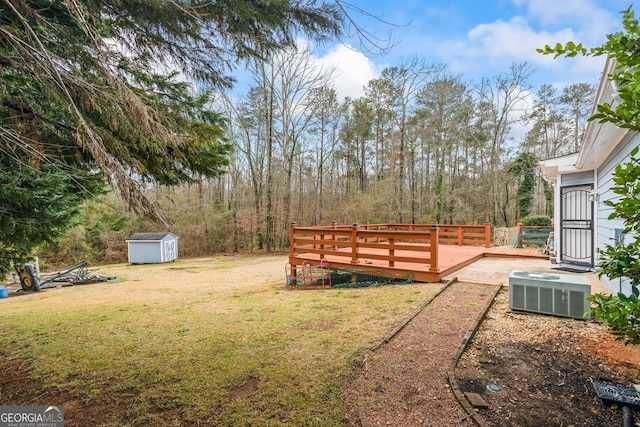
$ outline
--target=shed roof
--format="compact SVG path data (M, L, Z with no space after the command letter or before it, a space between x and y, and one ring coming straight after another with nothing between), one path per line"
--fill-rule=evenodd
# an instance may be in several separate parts
M140 233L136 233L129 237L126 241L160 241L164 238L169 235L176 237L173 233L165 232L144 232Z

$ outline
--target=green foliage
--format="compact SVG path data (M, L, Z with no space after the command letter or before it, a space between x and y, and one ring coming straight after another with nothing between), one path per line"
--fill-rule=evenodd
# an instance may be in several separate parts
M553 199L554 193L553 188L546 180L542 180L544 196L546 203L546 208L545 212L548 214L552 214L554 210L554 197Z
M508 169L509 173L521 178L520 184L517 191L517 218L523 218L530 214L533 203L533 201L537 179L537 167L539 159L534 153L527 152L523 152L511 163Z
M233 79L228 72L240 60L259 57L294 43L300 32L319 42L340 35L343 10L335 3L224 0L212 2L174 1L84 0L74 2L30 0L0 1L0 155L4 163L0 175L0 216L0 271L6 268L8 260L25 258L35 246L53 240L71 226L82 202L100 193L99 188L105 180L132 209L168 227L173 221L145 196L144 183L173 185L196 182L202 177L219 177L228 165L231 146L225 139L226 123L222 116L210 110L211 91L232 86ZM73 253L100 247L105 231L114 225L85 225L71 234L87 237L87 246L67 242Z
M104 188L103 179L97 175L79 174L71 176L52 164L30 165L0 153L0 216L0 275L10 270L10 261L24 262L30 259L32 250L39 245L52 241L63 234L67 228L74 224L83 202L92 194L99 194ZM17 149L13 154L17 156L23 155Z
M128 217L108 207L105 202L114 199L108 195L87 202L80 213L77 223L74 227L66 231L64 235L38 248L38 256L48 264L60 267L82 260L87 260L91 264L105 261L105 255L110 251L109 243L115 239L122 241L127 237L123 235L131 224Z
M636 147L631 151L629 160L625 165L618 164L614 170L612 192L621 198L615 201L608 200L604 201L604 204L613 208L613 212L609 215L609 219L619 218L624 220L625 226L625 233L635 232L636 233L640 232L640 159L638 155L640 147Z
M607 200L603 203L613 208L613 212L609 215L609 219L622 219L625 225L623 233L630 236L630 242L626 243L623 239L614 245L609 245L601 252L598 267L599 275L605 275L611 279L620 278L628 278L634 289L640 285L640 261L638 257L640 250L640 160L638 156L639 148L637 147L632 150L629 162L624 165L618 165L614 170L612 192L620 196L616 201Z
M604 324L611 328L613 333L617 339L625 340L625 344L640 344L640 301L638 297L638 287L633 287L634 292L628 296L622 293L611 295L596 294L588 298L592 303L591 313L594 318L598 319Z
M640 312L640 304L638 300L640 281L640 262L638 258L640 246L640 162L637 146L631 153L631 160L626 164L617 166L614 173L612 191L620 198L603 202L614 209L608 219L622 219L625 225L624 234L630 234L632 241L628 243L621 241L607 247L600 252L600 258L597 266L599 275L612 279L629 280L633 292L628 297L619 292L615 297L598 294L592 297L593 307L592 311L593 317L610 326L619 339L624 339L626 343L640 344L639 332L640 326L638 319ZM589 49L584 48L581 44L570 42L563 46L559 44L553 47L548 46L538 51L542 53L570 57L578 55L608 55L616 62L614 71L607 76L616 86L620 102L616 107L606 103L598 106L597 112L589 119L612 123L618 127L640 132L640 124L637 119L640 114L640 56L637 51L640 44L640 28L631 5L622 15L623 31L607 35L607 40L603 45Z
M530 215L532 216L527 216L520 219L520 223L521 223L525 226L552 226L552 220L550 216L542 215Z
M640 193L640 161L637 147L632 150L630 161L626 164L617 166L614 173L612 191L621 197L615 201L608 200L603 202L614 209L608 219L623 219L625 226L623 233L630 236L630 242L626 242L622 239L614 245L609 245L600 252L600 258L597 266L599 275L606 276L610 279L628 280L632 288L632 293L629 297L621 293L615 296L595 295L592 300L594 303L593 316L612 328L619 339L625 339L626 344L640 344L640 323L638 319L640 314L640 304L638 300L640 281L640 260L638 256L640 252Z
M640 283L640 260L637 258L640 253L640 240L636 238L628 244L622 243L614 245L609 245L600 251L600 259L598 263L598 271L601 277L604 275L611 279L620 278L625 278L629 279L632 286L637 287Z

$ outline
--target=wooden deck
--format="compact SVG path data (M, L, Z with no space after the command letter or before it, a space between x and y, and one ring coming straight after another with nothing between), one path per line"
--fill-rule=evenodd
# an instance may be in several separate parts
M304 264L318 265L321 259L326 259L333 268L352 270L381 270L390 275L412 273L416 282L439 282L444 277L484 257L509 257L548 258L537 248L489 247L489 226L443 226L442 234L438 225L419 226L413 225L367 225L363 227L355 224L349 227L340 226L326 227L297 227L292 224L291 235L291 250L289 261L294 270Z
M543 255L540 248L493 247L489 248L472 246L439 245L438 252L439 252L438 263L439 271L430 271L430 265L419 266L415 263L396 262L394 267L389 267L387 261L366 258L360 262L352 264L349 252L342 256L329 255L325 257L333 268L385 270L391 273L405 273L410 272L414 274L414 280L418 282L439 282L444 277L484 257L513 258L521 257L549 259L548 255ZM294 257L292 264L300 265L305 261L315 264L319 264L318 254L304 253ZM382 249L371 253L383 254ZM413 255L418 256L422 253L417 251Z

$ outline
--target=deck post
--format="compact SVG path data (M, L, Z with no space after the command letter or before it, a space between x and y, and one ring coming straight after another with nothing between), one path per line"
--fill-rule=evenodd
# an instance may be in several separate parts
M431 226L430 247L431 250L429 272L439 272L438 263L438 249L439 235L438 224L436 223Z
M457 242L458 246L462 246L463 244L463 226L461 225L457 227Z
M296 221L291 221L290 226L290 234L289 238L290 246L290 258L296 255L296 251L295 232ZM291 276L291 280L295 281L297 277L297 266L291 262L291 258L290 260L291 269L290 272Z
M290 234L289 238L290 244L290 256L295 256L296 254L296 250L295 252L296 247L295 234L295 227L297 223L296 221L291 221L290 226Z
M438 223L437 222L433 222L431 225L431 232L433 233L434 228L437 228L438 227ZM439 234L438 236L438 244L439 242Z
M331 248L332 250L336 250L337 249L336 242L336 236L335 234L331 236L331 238L334 244ZM331 226L333 229L337 229L337 223L334 219L334 221L331 221Z
M358 240L357 231L359 225L358 223L353 223L351 229L351 247L352 253L351 264L358 264L357 238Z
M395 255L395 251L393 247L393 246L395 242L395 238L390 238L388 239L390 247L389 250L389 258L388 263L389 267L394 267L394 262L393 258Z
M369 230L369 222L367 219L364 223L364 228L365 230ZM365 244L366 243L368 242L368 238L367 235L365 235L364 240Z
M522 233L523 225L522 223L518 223L517 226L517 242L516 247L519 248L523 248L523 244Z
M488 222L486 222L485 225L485 246L486 248L490 248L491 246L491 224Z

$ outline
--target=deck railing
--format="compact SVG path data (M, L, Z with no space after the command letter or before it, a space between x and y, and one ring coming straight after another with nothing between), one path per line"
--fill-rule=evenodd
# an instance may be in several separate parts
M290 257L294 258L301 254L317 254L319 260L328 257L340 257L352 264L366 263L370 260L383 260L390 267L395 267L397 263L409 263L429 266L429 271L438 272L438 244L479 245L490 247L490 224L476 225L400 224L392 223L384 224L340 225L333 223L329 226L300 227L292 222L290 230Z
M517 240L516 247L519 248L535 246L538 247L542 247L546 244L550 234L553 230L553 226L525 226L521 223L517 223Z

